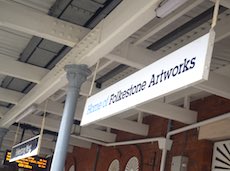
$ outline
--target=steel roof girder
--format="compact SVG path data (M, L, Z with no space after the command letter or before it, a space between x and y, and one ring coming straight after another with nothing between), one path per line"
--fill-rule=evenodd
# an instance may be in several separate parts
M23 5L21 5L15 2L7 1L0 1L0 26L2 26L23 32L29 34L43 38L66 45L72 47L76 45L89 31L89 29L58 19L42 13L36 10Z
M73 63L82 64L86 64L90 67L96 63L96 61L104 56L108 53L119 44L136 31L142 27L152 19L156 17L156 13L155 10L161 0L124 0L101 22L84 37L84 40L95 38L100 38L92 41L93 48L88 45L84 45L84 41L81 41L41 80L40 84L36 86L25 96L21 99L19 103L10 110L5 117L0 120L0 125L5 127L9 127L13 123L15 118L22 112L27 108L34 103L40 103L53 93L59 89L64 86L62 85L67 83L65 78L66 74L63 68L66 64ZM97 34L96 36L93 34Z

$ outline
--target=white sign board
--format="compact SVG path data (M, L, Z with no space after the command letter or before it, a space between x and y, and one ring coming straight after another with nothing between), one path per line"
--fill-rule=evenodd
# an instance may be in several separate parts
M89 98L86 103L81 124L84 125L113 116L126 110L134 108L136 106L150 101L195 84L208 79L209 70L210 64L214 41L215 34L213 31L205 35L166 56L137 72Z
M11 162L21 159L37 155L39 154L40 146L40 135L36 136L23 142L12 147L11 154L11 159L8 161Z

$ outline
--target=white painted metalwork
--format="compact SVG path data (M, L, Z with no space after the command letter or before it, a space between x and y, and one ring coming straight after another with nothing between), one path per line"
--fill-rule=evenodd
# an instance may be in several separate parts
M76 166L72 165L69 170L70 171L75 171L75 167Z
M114 159L110 164L108 171L120 171L120 163L118 159Z
M39 83L42 78L47 74L49 70L39 67L29 64L21 62L15 60L10 57L4 55L0 55L0 74L6 75L18 78L32 82ZM9 67L10 66L12 67Z
M214 145L213 152L212 169L212 171L223 171L230 170L230 140L228 140L226 141L216 142Z
M135 157L130 158L127 164L126 163L125 171L139 171L140 165L139 167L139 162L138 158L134 156Z
M133 121L128 120L119 118L109 118L107 119L97 123L97 125L99 125L116 129L132 133L140 135L147 135L148 133L148 125L140 123ZM60 116L62 116L62 114L64 106L62 103L51 101L50 100L47 107L47 111L50 113ZM81 116L83 112L86 98L80 98L77 105L78 105L77 109L76 110L75 119L80 120L81 120ZM37 109L41 111L43 111L44 107L45 104L43 103L39 105L38 105Z
M5 88L0 88L0 100L6 102L14 104L17 104L20 99L24 96L24 94L17 91L10 90Z
M125 64L131 67L104 83L102 89L122 79L132 73L155 61L206 33L210 27L209 22L207 22L155 52L143 48L164 36L200 13L211 7L213 3L209 1L199 0L189 1L174 12L163 19L158 19L154 18L154 10L158 5L160 1L151 0L137 1L136 7L133 0L127 1L110 15L103 21L83 40L81 40L90 30L65 22L53 17L46 15L54 0L2 0L0 3L0 15L0 74L0 83L7 75L29 81L39 84L27 95L3 88L0 89L0 101L15 104L15 108L11 109L1 106L0 109L1 125L7 127L17 120L25 120L25 123L30 123L35 126L40 127L41 117L31 115L24 118L23 113L30 115L33 112L24 113L32 104L38 104L35 113L43 111L44 106L44 102L49 96L53 95L46 110L52 114L47 118L55 124L48 123L45 129L57 131L59 120L63 110L63 106L62 102L64 98L66 81L62 74L62 67L69 62L85 63L92 67L98 59L105 56L106 59L101 60L98 70L98 76L102 75L120 64ZM216 36L215 51L212 60L210 80L200 85L195 88L191 87L182 91L168 95L157 102L153 102L154 109L150 104L145 108L140 106L141 111L147 111L151 114L162 113L177 113L183 122L193 123L192 122L196 113L184 116L181 116L183 112L187 113L191 113L192 111L187 110L182 112L179 106L175 106L183 104L183 98L188 95L192 100L202 98L211 94L216 94L223 97L230 98L230 92L229 87L230 83L229 54L230 53L229 46L230 25L225 23L230 23L229 9L227 11L219 15L215 30L217 34ZM32 36L31 34L73 47L75 50L71 51L53 71L49 71L45 69L16 61L28 43ZM111 118L88 128L80 132L76 131L77 135L89 138L93 138L97 141L109 141L114 143L116 135L107 134L98 129L106 130L106 127L112 128L145 136L148 132L147 125L133 121L132 115L137 115L138 111L136 109L122 114L117 118ZM72 137L71 138L71 145L80 146L86 148L90 148L91 143ZM42 151L50 155L55 144L49 136L46 143L48 148L43 147ZM76 113L75 119L81 120L81 116L85 102L85 97L83 97L78 105L79 107ZM81 95L86 96L90 86L91 76L81 89ZM230 8L228 0L221 0L220 5ZM12 137L14 128L10 127L11 132L6 137ZM36 23L40 17L45 22L40 22ZM139 22L143 16L147 20ZM73 26L74 30L68 30L69 26ZM76 28L80 28L82 32L78 33ZM8 144L7 138L4 144ZM32 136L25 134L28 138ZM128 5L130 10L126 10ZM129 43L134 41L134 45ZM92 93L94 93L101 90L97 90ZM72 33L73 37L69 37Z
M84 28L80 26L66 22L62 20L55 18L39 12L26 6L10 1L0 1L0 26L2 26L23 32L29 34L44 38L56 42L72 47L76 45L89 31L89 29Z
M75 62L76 63L82 63L86 64L90 67L95 64L97 60L107 54L115 47L148 22L152 19L156 17L154 10L159 2L158 0L147 0L143 1L135 0L125 0L101 22L86 36L56 65L54 69L50 72L41 80L40 84L36 86L25 96L20 100L19 104L13 107L7 115L0 120L0 125L6 127L10 125L14 122L14 118L18 115L24 110L34 103L40 103L50 96L66 84L65 73L63 68L66 64ZM22 23L18 23L15 21L14 23L17 25L22 25ZM46 31L51 31L46 27ZM109 24L113 21L113 25ZM60 38L60 35L55 38Z

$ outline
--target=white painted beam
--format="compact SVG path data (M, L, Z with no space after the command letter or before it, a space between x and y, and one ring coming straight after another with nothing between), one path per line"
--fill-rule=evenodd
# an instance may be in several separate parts
M130 110L125 111L121 113L116 116L117 117L125 119L126 118L130 118L131 116L131 118L135 115L139 114L140 112L134 109L130 109Z
M52 141L46 141L42 140L41 147L42 147L54 150L56 145L56 142ZM69 145L67 150L69 150L67 151L71 153L73 150L73 146L71 145Z
M143 1L135 0L124 0L119 4L117 8L116 8L101 22L97 25L96 30L98 27L98 29L102 27L101 34L101 40L98 45L100 44L101 45L96 47L96 45L88 55L94 55L98 56L95 60L96 61L89 61L85 57L84 63L91 63L97 61L98 57L101 56L101 57L109 53L112 49L118 45L124 40L129 37L129 36L147 23L152 19L156 17L156 13L155 10L160 2L159 0L141 0ZM92 47L88 47L88 49L90 48ZM89 58L92 59L94 58Z
M4 107L0 107L0 117L3 117L5 113L6 113L10 110L8 108Z
M18 128L18 126L15 126L13 125L9 127L9 131L7 132L6 137L8 136L10 137L14 137ZM54 135L47 134L43 134L43 139L48 141L52 141L54 140L56 136ZM33 131L28 131L30 130L26 131L25 130L24 136L25 134L25 138L29 138L35 135L31 132ZM18 132L19 136L22 134L23 129L21 128L20 127ZM37 131L36 133L38 133ZM19 140L19 137L18 138Z
M112 53L107 55L106 57L111 60L113 60L119 63L125 64L132 67L139 69L141 69L146 66L150 64L163 57L169 53L176 50L179 47L181 47L186 44L190 41L185 41L176 47L171 48L170 50L163 53L164 52L153 52L153 51L138 47L133 46L135 45L130 45L126 42L123 43L112 51ZM216 35L215 39L215 43L229 36L230 34L230 25L225 23L230 23L230 17L228 16L224 16L218 23L215 28ZM159 29L155 28L157 32L157 30ZM153 31L154 33L154 30L150 30ZM198 1L195 2L198 3Z
M97 125L99 125L116 129L128 132L146 136L148 133L148 125L143 124L132 121L127 120L119 118L110 118L112 119L108 119L98 122ZM64 104L56 102L50 101L48 101L46 111L50 113L55 114L59 116L62 116L63 111L64 107ZM75 115L75 119L80 120L81 120L85 104L86 98L82 98L78 100L78 102ZM39 104L37 109L41 111L44 111L45 106L45 102L40 105Z
M46 102L41 103L40 105L37 105L37 110L41 111L45 111L45 110L49 113L55 114L59 116L62 116L63 111L64 107L64 104L62 103L49 100L48 101L46 106Z
M45 78L46 81L43 80L43 81L42 85L36 86L20 100L20 102L16 105L4 115L0 121L0 125L1 125L4 127L8 127L14 123L19 115L28 108L35 103L37 98L39 97L41 98L42 96L42 102L52 94L62 87L66 84L66 78L63 76L61 79L53 80L54 82L47 85L45 84L47 83L49 79L46 77ZM41 90L46 90L45 92L39 91ZM53 78L55 77L53 74ZM50 73L49 71L48 75ZM46 80L47 78L48 80ZM48 91L47 89L48 87ZM60 84L57 84L58 83ZM49 87L50 86L52 87Z
M230 99L230 78L228 77L217 73L211 72L209 76L209 79L201 84L196 85L195 87L200 89L211 93L225 98Z
M69 142L70 145L79 147L89 149L91 148L92 143L90 142L79 139L76 138L71 135Z
M202 125L199 129L199 134L198 139L200 140L205 139L218 141L223 140L229 139L230 137L230 119L227 119L219 121L203 126Z
M189 110L183 108L168 104L154 101L154 102L149 103L145 104L135 107L136 111L137 110L151 114L165 118L166 118L178 121L183 123L190 124L195 123L197 120L197 112Z
M37 105L37 109L40 111L44 111L45 109L45 105L46 107L46 110L47 112L60 116L62 116L64 108L64 104L62 103L49 100L47 104L47 107L45 103L47 102L42 103L39 105ZM78 99L78 101L76 109L75 116L74 118L78 120L81 120L85 104L86 100L86 98L84 97L82 97Z
M138 45L140 44L149 38L157 33L170 24L174 22L179 18L184 15L195 7L202 3L205 0L192 0L194 1L189 1L186 3L176 11L172 13L166 17L162 19L155 25L147 31L141 35L141 36L138 40L134 42L134 45Z
M4 136L4 140L8 140L12 141L12 145L15 139L16 133L17 132L12 132L11 130ZM32 134L32 133L31 131L27 130L23 136L23 141L27 140L35 136L37 135ZM17 133L17 139L15 143L18 144L20 141L22 135L22 131L21 131ZM42 139L45 141L45 142L47 141L51 141L55 139L53 138L54 139L49 139L49 140L45 138ZM31 133L29 133L30 131Z
M41 126L43 117L35 115L30 115L28 116L22 120L21 119L21 123L24 123L29 124L38 128L42 127ZM46 118L45 125L45 129L55 132L58 132L59 127L60 123L60 121L56 119L54 119Z
M161 53L152 52L146 53L142 53L145 55L140 55L140 54L136 56L134 54L133 58L129 57L129 51L135 51L131 48L128 49L126 46L121 46L116 50L120 53L116 56L115 53L111 53L110 57L108 57L112 60L116 60L116 62L124 63L124 64L140 69L144 67L145 66L149 65L149 61L152 57L152 62L153 62L167 54L169 52ZM229 92L228 87L229 83L228 79L223 78L223 76L220 76L219 79L216 78L219 82L214 83L215 81L213 77L214 75L216 75L211 73L210 80L198 85L199 86L194 86L200 90L192 90L192 92L197 93L201 92L201 90L202 90L221 96L227 98L229 98ZM216 35L215 42L221 41L223 39L229 36L230 34L230 25L225 23L230 23L230 18L229 16L225 16L222 20L218 22L217 26L215 27ZM166 103L170 103L172 97L176 101L175 97L179 94L177 93L182 94L179 92L174 94L176 95L169 95L169 97L166 96L165 100ZM141 65L140 64L137 60L136 58L138 58L142 60ZM225 68L225 70L229 70L229 68ZM215 84L211 86L212 82ZM170 49L172 50L176 50L176 48L174 49ZM178 98L181 97L182 96L178 96ZM223 81L222 84L220 81ZM181 92L184 93L184 91Z
M116 140L116 134L110 133L105 131L101 131L96 129L93 129L89 127L82 127L80 131L80 136L94 139L99 140L105 142L115 142Z
M85 137L89 137L103 141L108 142L114 142L116 138L116 134L110 133L106 133L108 132L98 130L85 127L80 129L80 126L74 126L77 127L75 128L80 130L80 135ZM21 121L22 123L26 123L39 128L41 127L42 119L42 117L34 115L29 115L31 116L28 116ZM59 131L60 121L61 120L46 118L45 125L45 129L55 132L57 132Z
M158 54L152 51L141 47L135 46L126 41L122 43L117 47L110 53L105 56L106 58L119 63L125 64L132 67L139 69L141 69L146 66L150 64L159 59L160 59L161 56Z
M18 102L24 95L23 93L7 89L3 88L0 88L0 101L1 101L13 104L17 104Z
M62 20L55 18L39 12L38 11L23 5L17 3L12 1L8 1L2 0L4 1L0 1L0 26L2 26L23 32L29 34L44 38L62 44L72 47L82 39L89 31L89 30L80 26L66 22Z
M149 126L145 124L140 123L133 121L128 120L126 119L122 119L117 117L113 117L100 121L96 122L95 124L102 126L109 127L115 129L121 130L127 132L139 135L146 136L148 135Z
M4 55L0 55L0 74L6 75L18 78L32 82L37 83L39 83L42 78L47 74L49 70L39 67L21 62L17 61L12 58L8 57ZM1 5L1 1L0 3Z
M195 94L198 94L202 92L202 90L192 87L191 87L184 89L178 92L173 93L167 96L162 100L166 103L174 104L175 103L179 100L185 97L186 96L191 96Z
M8 127L14 122L16 117L27 108L34 103L40 104L47 98L62 87L67 83L65 76L65 72L63 69L65 65L71 63L82 64L86 64L90 67L94 65L98 60L110 52L118 45L135 32L147 23L152 19L156 17L156 13L155 10L159 4L160 0L124 0L102 21L83 38L58 64L42 79L40 83L33 88L30 92L21 99L19 103L10 110L0 121L0 126L4 127Z
M71 151L72 147L70 146L76 146L89 149L90 147L91 149L91 143L89 142L84 141L80 139L72 138L71 136L69 144L70 148ZM9 130L5 136L4 139L14 140L17 128L16 126L11 126L9 129ZM56 140L56 136L47 134L43 134L42 141L47 142L52 142L56 143L53 141ZM27 130L26 132L25 130L24 136L24 140L28 139L34 136L31 131ZM19 129L17 143L18 141L19 140L22 133L22 129ZM56 144L52 144L49 146L53 147L50 149L55 149L53 148L54 146ZM46 143L44 143L43 142L44 148Z

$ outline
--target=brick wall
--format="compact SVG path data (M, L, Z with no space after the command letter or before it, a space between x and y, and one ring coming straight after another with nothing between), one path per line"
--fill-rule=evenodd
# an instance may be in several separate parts
M76 147L72 154L68 154L66 165L66 170L68 170L72 164L76 164L76 171L107 171L110 163L115 159L119 159L120 163L120 170L124 171L125 166L128 161L132 156L136 156L141 162L141 171L159 171L160 165L161 156L161 152L158 148L157 143L146 143L148 144L130 145L126 146L110 147L104 147L95 145L89 150ZM176 135L172 137L174 143L170 152L168 153L166 167L166 171L170 171L172 156L183 155L187 156L189 158L188 171L209 171L211 167L212 153L213 143L206 140L198 141L198 130L194 129L194 130L189 131ZM198 111L198 119L199 121L207 119L230 111L230 100L229 100L215 96L211 96L191 103L191 109ZM152 137L165 136L167 130L168 120L154 116L149 116L145 118L143 122L150 125L148 137ZM115 130L112 131L117 134L117 141L122 141L143 138L143 137ZM185 125L174 121L172 124L172 130Z

